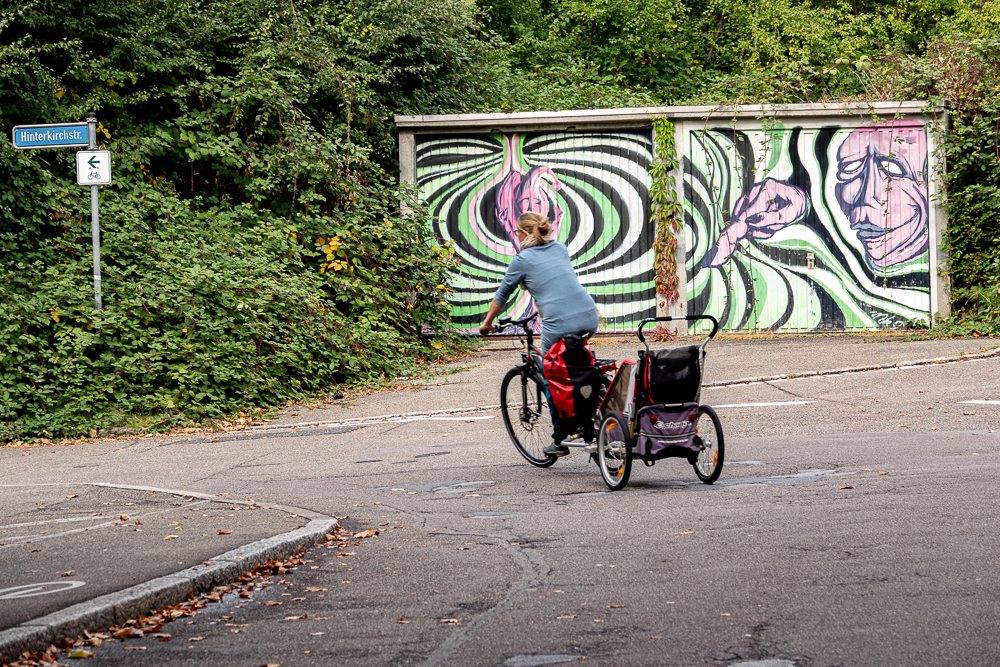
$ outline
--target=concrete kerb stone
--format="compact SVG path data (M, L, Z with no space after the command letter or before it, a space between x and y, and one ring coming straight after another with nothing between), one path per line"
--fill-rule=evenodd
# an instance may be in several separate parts
M0 657L14 661L20 653L44 650L64 637L73 638L83 635L84 631L101 631L130 619L187 599L189 593L197 594L210 590L215 586L227 584L271 559L291 556L303 548L309 547L324 541L326 535L337 528L338 520L325 518L312 520L304 526L281 535L261 540L227 552L209 561L211 565L197 566L89 600L0 632Z
M827 376L887 370L897 368L936 365L1000 356L1000 347L985 352L922 360L908 361L817 371L806 371L795 373L756 377L706 383L702 387L723 387L758 383L807 377Z

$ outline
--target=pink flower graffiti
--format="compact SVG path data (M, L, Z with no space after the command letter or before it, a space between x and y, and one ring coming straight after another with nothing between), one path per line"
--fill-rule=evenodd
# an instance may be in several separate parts
M556 202L555 192L563 188L550 167L544 166L531 167L526 173L512 169L504 178L496 190L495 201L495 209L496 215L515 247L519 249L516 233L516 225L519 215L528 212L536 212L549 218L552 222L552 236L557 238L564 213Z

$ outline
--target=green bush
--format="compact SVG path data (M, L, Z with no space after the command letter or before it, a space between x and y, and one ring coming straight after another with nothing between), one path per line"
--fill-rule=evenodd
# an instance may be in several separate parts
M326 220L326 234L344 240L338 249L309 239L304 248L299 234L276 226L247 205L224 210L199 210L198 203L148 189L139 200L111 189L102 193L104 311L95 313L89 240L89 216L68 215L57 262L8 274L0 284L0 432L7 438L80 435L92 428L211 419L249 406L282 404L338 382L398 372L437 352L419 337L418 323L441 324L448 317L438 285L443 278L449 249L435 251L419 238L420 221L414 217L357 215ZM319 262L344 268L320 272L310 265Z

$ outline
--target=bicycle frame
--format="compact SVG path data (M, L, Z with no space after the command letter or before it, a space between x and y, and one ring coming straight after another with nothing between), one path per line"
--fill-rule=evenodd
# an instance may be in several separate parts
M497 320L497 325L504 328L509 326L520 327L521 331L518 335L521 342L526 344L526 348L521 353L522 363L514 366L524 372L534 373L538 380L544 382L544 376L543 361L540 349L534 343L535 332L528 325L537 317L537 313L520 320L512 320L508 317L504 317Z

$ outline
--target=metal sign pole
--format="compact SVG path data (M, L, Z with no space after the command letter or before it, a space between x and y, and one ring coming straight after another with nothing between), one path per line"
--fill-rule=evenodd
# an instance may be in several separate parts
M93 273L95 296L95 307L98 312L102 310L101 274L100 257L100 238L98 192L99 185L91 185L92 232L93 262ZM97 149L96 132L96 114L92 111L88 116L89 149Z

